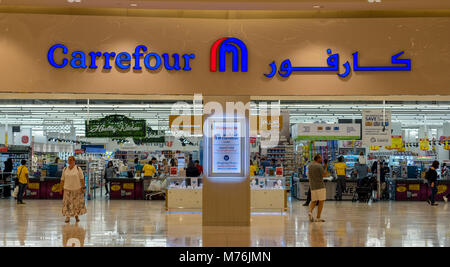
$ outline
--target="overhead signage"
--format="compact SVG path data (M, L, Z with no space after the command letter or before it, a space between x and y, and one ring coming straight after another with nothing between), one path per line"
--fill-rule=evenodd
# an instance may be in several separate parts
M237 121L226 121L218 120L212 122L211 126L212 140L211 146L212 154L211 160L212 174L241 174L243 171L242 149L243 149L242 139L243 135L242 128L243 126L241 122Z
M130 69L137 70L147 69L153 71L163 68L169 71L192 71L192 62L197 56L193 53L175 53L171 54L165 53L161 55L148 49L146 45L138 45L134 48L134 52L119 52L101 51L95 50L87 52L77 50L70 52L68 47L63 44L53 44L47 52L47 59L50 65L57 69L69 67L76 69L96 69L100 67L104 70L111 70L113 65L122 70ZM274 60L270 65L272 71L268 74L264 74L265 77L272 78L277 74L282 77L288 77L295 72L335 72L339 77L344 78L348 76L352 70L356 72L361 71L411 71L411 59L398 59L406 52L402 51L391 57L392 66L362 66L359 62L359 52L357 51L352 54L353 57L352 66L348 60L343 65L344 69L340 71L340 56L336 53L332 54L332 49L327 49L327 66L292 66L291 59L285 59L278 67ZM225 72L227 55L231 55L231 64L233 72L248 72L248 51L247 47L243 41L237 38L229 37L219 39L212 44L210 51L210 72Z
M117 137L146 137L146 120L134 120L122 115L111 115L98 120L92 120L88 123L86 120L86 137L110 137L108 138Z
M362 136L363 144L367 146L391 146L391 110L375 109L365 109L362 113Z
M360 124L336 124L314 123L298 123L294 129L294 134L297 140L356 140L361 138L360 133Z
M203 115L169 115L169 127L172 133L177 133L181 132L185 135L196 134L203 134ZM250 116L250 124L251 130L255 130L255 126L258 132L267 131L278 129L280 132L286 129L288 132L289 128L285 122L289 123L289 117L283 114L279 116Z

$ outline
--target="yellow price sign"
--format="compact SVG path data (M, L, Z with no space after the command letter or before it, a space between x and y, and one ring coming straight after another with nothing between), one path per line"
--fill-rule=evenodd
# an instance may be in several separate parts
M389 146L393 149L398 149L403 147L402 136L392 136L391 141L391 146Z
M429 140L427 139L420 139L420 144L419 142L420 150L427 151L429 150Z
M402 193L406 191L406 187L404 186L398 186L396 190L398 190L396 191Z
M438 193L436 194L441 194L447 191L447 185L438 185Z
M134 183L124 183L123 186L123 188L129 190L133 190L134 188Z
M40 186L40 184L38 183L29 183L28 186L29 189L38 190L39 190Z
M112 185L111 187L111 191L119 191L121 189L120 185Z
M410 191L419 191L420 189L420 184L409 184L409 186L408 186Z

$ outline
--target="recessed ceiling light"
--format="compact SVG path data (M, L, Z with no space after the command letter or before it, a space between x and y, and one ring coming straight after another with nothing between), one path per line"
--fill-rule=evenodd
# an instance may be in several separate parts
M369 3L373 3L378 2L376 3L381 3L381 0L368 0Z
M323 8L323 6L318 5L314 5L313 8L318 9Z
M139 6L138 5L134 3L133 3L131 4L130 5L130 6L135 7Z

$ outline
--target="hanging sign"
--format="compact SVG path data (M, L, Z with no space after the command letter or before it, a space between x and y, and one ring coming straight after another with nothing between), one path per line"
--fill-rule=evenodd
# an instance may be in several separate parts
M420 150L424 151L428 151L429 149L429 139L425 138L426 139L422 138L421 137L419 144L419 146Z
M446 150L450 150L450 136L441 136L440 139L440 143L443 144L443 148Z
M88 123L86 120L86 137L124 137L122 138L131 137L146 137L146 120L134 120L122 115L111 115L98 120L92 120Z
M383 111L383 109L367 109L362 111L362 136L363 144L367 146L391 146L391 111L387 110Z
M297 140L353 140L361 138L360 133L361 124L335 124L313 123L299 123L293 128L297 130L296 131L295 135Z

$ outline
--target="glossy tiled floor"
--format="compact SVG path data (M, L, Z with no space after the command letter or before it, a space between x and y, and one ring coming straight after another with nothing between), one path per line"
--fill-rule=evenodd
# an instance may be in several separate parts
M307 211L300 201L291 200L289 211L283 215L252 215L252 227L201 227L201 214L166 214L163 201L112 201L102 200L88 201L88 214L81 217L81 222L77 224L72 220L70 225L64 223L64 219L60 213L62 203L58 200L28 200L26 205L18 207L12 199L0 199L0 246L62 246L67 243L88 246L264 246L414 246L450 246L450 209L442 201L438 207L432 207L423 202L380 202L371 204L346 202L326 202L323 217L326 223L309 223L307 217Z

